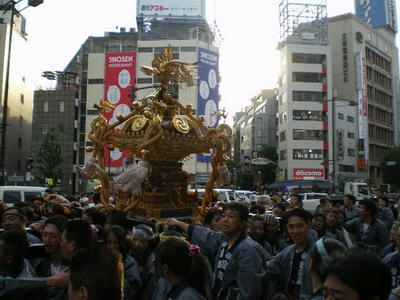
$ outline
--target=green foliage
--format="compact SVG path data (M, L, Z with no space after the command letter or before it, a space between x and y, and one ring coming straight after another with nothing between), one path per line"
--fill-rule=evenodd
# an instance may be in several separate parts
M276 147L272 145L267 144L263 144L262 146L261 144L261 150L257 151L259 157L263 157L268 159L274 162L278 162L278 155Z
M61 146L56 140L56 138L53 134L49 133L45 136L40 149L37 155L37 162L36 166L39 173L39 181L43 184L45 184L45 178L52 178L54 183L59 179L63 179L63 173L62 168L59 168L63 161L62 156Z
M400 185L400 147L395 147L385 152L383 158L381 162L381 166L383 170L383 175L384 183L392 184L396 185ZM387 165L388 162L391 162L388 164L395 164L393 165Z

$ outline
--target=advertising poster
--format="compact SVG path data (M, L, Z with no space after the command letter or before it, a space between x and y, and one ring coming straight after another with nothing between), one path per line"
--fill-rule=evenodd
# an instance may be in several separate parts
M105 66L104 89L104 99L116 108L112 109L107 107L104 110L104 116L110 125L117 122L117 114L127 115L131 112L130 108L131 104L131 100L129 96L131 88L135 85L136 53L134 52L130 52L128 53L105 53ZM105 166L116 167L122 167L123 163L123 158L129 157L129 151L125 150L116 149L110 151L106 150L105 161ZM123 123L116 128L120 130L123 128Z
M154 17L190 17L192 18L205 17L205 0L193 0L189 1L175 0L138 0L137 5L137 16Z
M324 169L295 169L297 168L293 169L293 179L296 180L306 180L323 179L325 178L324 171Z
M396 7L395 0L356 0L356 13L357 17L358 17L374 27L382 27L387 26L396 32L398 27L397 24Z
M205 122L208 128L214 128L218 126L218 120L217 116L213 115L218 109L219 95L219 68L218 70L219 57L218 53L207 50L202 48L198 48L198 60L199 64L198 85L198 100L197 115L205 115ZM208 154L199 154L197 158L197 162L210 162L213 152Z

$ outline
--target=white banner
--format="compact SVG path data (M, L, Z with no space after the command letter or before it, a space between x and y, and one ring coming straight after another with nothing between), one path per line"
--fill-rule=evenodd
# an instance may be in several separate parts
M205 18L205 0L141 0L137 0L137 16L154 17L184 17L182 16L191 17L200 17Z

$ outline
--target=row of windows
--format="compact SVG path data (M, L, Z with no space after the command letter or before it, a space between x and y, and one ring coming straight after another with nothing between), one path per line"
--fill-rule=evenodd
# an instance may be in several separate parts
M386 89L391 91L392 89L392 79L385 75L381 73L376 70L372 69L371 67L367 66L366 70L367 75L367 79L372 82Z
M393 143L394 141L394 134L393 130L388 129L380 127L375 125L369 124L368 129L368 134L371 139L375 139L386 143Z
M389 73L391 73L391 62L375 52L371 49L367 47L366 48L366 59L368 62L373 64L379 67Z
M293 140L326 140L326 131L322 130L317 130L297 129L293 129ZM279 135L279 141L283 143L286 139L286 131L282 131Z
M347 121L352 123L356 122L355 121L354 117L348 115L347 117ZM344 120L344 114L342 113L338 113L338 119L343 120Z
M355 166L353 165L343 165L339 164L339 172L355 173Z
M44 135L49 133L49 130L48 125L46 122L44 125L43 123L42 132ZM58 133L64 133L64 124L60 123L59 125L58 123Z
M326 74L319 73L305 72L293 72L292 75L292 81L295 82L317 83L323 83L326 77Z
M386 107L391 108L393 107L393 101L392 96L380 90L369 85L367 87L367 95L368 99L370 99L381 105Z
M388 151L388 148L386 147L375 145L369 145L369 151L370 159L373 160L381 161L385 152Z
M292 62L295 63L314 64L324 64L326 61L326 55L320 54L316 54L296 53L292 53Z
M138 52L141 53L150 53L155 52L153 53L158 54L162 53L163 49L165 49L165 47L138 47ZM173 53L174 52L196 52L196 47L171 47Z
M303 91L293 91L293 101L305 101L318 102L322 102L326 101L326 93L321 92Z
M44 112L48 112L49 110L49 102L47 101L46 100L43 104L43 110ZM64 101L60 101L59 104L59 112L64 112Z
M393 125L393 113L386 111L377 107L371 106L373 105L368 105L368 117L375 120L380 122L386 125L391 126Z
M321 149L293 149L293 159L296 160L323 160L324 151ZM351 148L347 148L347 153L349 157L355 157L355 149ZM280 152L280 159L282 160L286 160L287 158L287 150L283 150L281 151Z
M304 120L318 121L322 121L323 119L323 112L321 111L302 110L293 110L293 120L299 121Z

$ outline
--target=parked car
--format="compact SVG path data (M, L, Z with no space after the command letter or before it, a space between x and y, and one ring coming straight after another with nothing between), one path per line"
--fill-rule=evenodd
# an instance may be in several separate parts
M320 203L320 199L324 197L328 197L328 194L326 193L303 193L298 195L302 196L301 197L304 209L312 213L315 212L315 211L317 207Z
M32 200L39 196L42 196L47 188L45 187L23 186L0 186L0 202L8 205L12 206L16 203L24 201Z
M255 197L254 192L247 190L235 190L235 192L239 195L242 200L247 202L250 203L250 202L255 200Z

